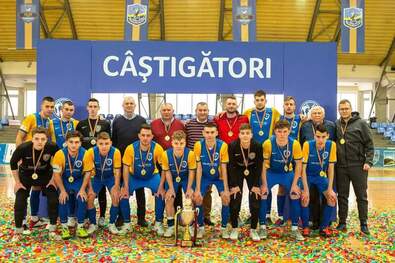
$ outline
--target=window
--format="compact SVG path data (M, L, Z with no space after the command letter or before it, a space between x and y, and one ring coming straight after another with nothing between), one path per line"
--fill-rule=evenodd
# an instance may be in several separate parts
M3 111L5 111L6 117L7 115L10 119L13 115L12 112L13 112L15 117L19 116L18 115L19 110L18 109L19 100L18 95L19 97L19 91L14 89L8 89L8 94L10 101L10 103L5 97L4 102ZM12 111L11 109L12 106Z
M36 112L36 90L32 90L28 89L26 92L26 100L25 98L26 103L26 107L25 116Z

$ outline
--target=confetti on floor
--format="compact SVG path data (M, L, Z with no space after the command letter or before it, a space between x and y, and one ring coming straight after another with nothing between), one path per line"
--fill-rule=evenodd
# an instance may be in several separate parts
M13 231L13 204L11 199L0 198L0 258L0 262L132 262L220 262L276 262L280 261L299 262L395 262L395 211L370 211L370 229L373 234L369 237L362 236L359 231L356 212L352 212L348 234L341 233L337 238L320 238L317 233L305 241L297 242L290 239L287 228L269 228L270 239L254 243L249 239L247 227L241 227L240 241L225 241L220 239L219 226L209 228L203 241L196 248L183 248L174 246L174 239L159 238L152 232L151 227L143 228L135 227L133 232L123 237L110 235L106 229L100 229L94 237L86 239L73 238L67 241L48 241L48 231L41 229L34 230L32 235L18 242L11 242ZM151 209L147 214L147 218L153 218L153 213ZM219 218L212 218L219 222ZM137 221L133 217L133 222Z

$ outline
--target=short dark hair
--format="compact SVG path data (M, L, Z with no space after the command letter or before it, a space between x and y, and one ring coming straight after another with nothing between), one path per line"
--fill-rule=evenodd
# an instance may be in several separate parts
M96 102L99 106L99 101L95 98L90 98L87 103L88 106L89 102Z
M48 138L48 129L45 128L40 126L41 127L37 127L32 130L32 136L34 136L36 134L45 134Z
M100 132L97 137L97 140L102 140L100 139L105 140L110 139L111 141L111 138L109 134L110 133L104 132Z
M79 138L81 142L82 138L82 136L80 132L78 131L70 131L72 132L68 132L66 136L66 141L70 139L71 138Z
M329 133L328 130L324 124L320 124L315 127L315 132L320 131L318 132L325 133Z
M283 129L285 128L290 129L290 123L286 120L280 120L276 122L274 126L274 130Z
M239 129L239 131L246 130L252 130L251 125L249 123L245 123L241 125Z
M67 100L63 102L62 105L63 106L66 104L70 106L73 106L74 104L71 100Z
M186 140L186 136L187 137L184 131L182 130L178 130L174 132L172 136L172 140L182 141L180 140L184 139Z
M140 134L143 129L147 130L151 130L152 132L152 128L151 125L144 123L140 126L139 132Z
M50 96L46 96L42 98L41 103L44 103L45 101L50 102L55 102L54 98Z
M266 99L266 92L262 90L257 90L254 94L254 98L264 96Z
M218 129L216 124L213 122L207 122L209 123L205 124L204 128L214 128Z
M339 106L340 104L344 104L348 103L351 108L352 108L351 102L347 99L342 99L341 101L340 99Z

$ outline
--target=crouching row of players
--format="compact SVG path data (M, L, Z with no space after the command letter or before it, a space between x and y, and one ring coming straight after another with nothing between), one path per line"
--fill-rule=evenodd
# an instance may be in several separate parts
M174 235L174 219L176 195L184 193L187 198L191 198L199 209L197 238L203 238L204 232L202 199L211 185L215 185L222 201L221 218L221 236L225 238L238 239L238 220L241 204L244 180L247 180L251 218L250 238L255 241L267 238L266 219L267 196L272 187L277 184L283 186L290 197L291 217L292 222L291 235L297 240L304 239L298 228L298 221L302 218L303 226L307 227L309 215L308 207L309 197L308 185L316 185L328 200L321 228L321 234L326 236L331 234L328 226L331 212L336 204L336 195L333 191L333 175L336 158L336 146L334 142L327 140L328 133L324 126L318 126L315 131L315 140L306 142L303 147L303 153L299 143L289 137L290 127L288 121L280 121L275 124L273 137L264 142L263 146L252 139L251 127L247 123L240 127L239 139L228 145L217 138L218 132L215 124L207 124L203 131L203 139L196 143L193 150L186 148L186 134L182 131L175 132L172 137L172 147L164 152L161 146L152 140L153 135L149 125L142 125L138 134L139 140L128 146L122 159L119 150L112 146L108 133L100 133L97 138L97 146L86 151L82 146L79 132L68 133L66 140L67 146L55 153L50 144L46 142L46 130L38 127L33 133L33 139L17 148L11 160L11 165L15 181L15 213L16 235L20 234L30 188L34 186L41 186L48 198L48 206L50 222L50 236L56 236L55 229L58 211L62 229L61 238L66 239L72 237L67 224L72 198L76 198L77 205L76 214L78 222L76 232L77 237L87 237L97 231L94 200L101 188L105 185L111 194L112 205L110 211L109 231L113 234L123 235L131 231L129 197L139 188L149 188L155 197L155 231L161 236L170 237ZM122 216L124 223L120 229L114 225L118 216ZM166 208L167 228L163 226L163 215ZM89 218L89 227L85 227L85 220ZM228 227L229 218L232 228ZM22 161L18 170L18 161Z

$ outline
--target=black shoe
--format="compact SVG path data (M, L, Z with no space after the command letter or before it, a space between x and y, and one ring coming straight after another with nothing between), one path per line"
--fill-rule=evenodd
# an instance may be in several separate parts
M121 227L124 223L123 219L120 217L118 217L115 223L116 227Z
M346 232L347 231L347 227L346 223L339 223L337 227L335 228L339 231Z
M148 227L148 224L146 220L144 219L140 220L138 220L137 224L141 227Z
M370 232L368 228L367 224L361 224L361 227L360 228L362 233L366 235L370 235Z
M210 219L206 218L204 218L204 225L213 226L214 226L214 224Z

